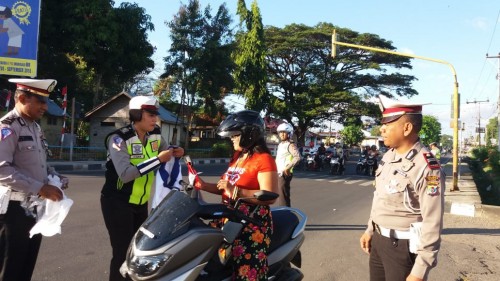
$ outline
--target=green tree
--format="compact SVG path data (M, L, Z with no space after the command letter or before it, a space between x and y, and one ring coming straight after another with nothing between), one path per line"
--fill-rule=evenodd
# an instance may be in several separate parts
M349 145L347 146L359 145L362 141L364 139L364 135L362 131L361 126L345 126L340 132L340 133L345 144Z
M380 131L381 125L375 125L377 126L373 126L370 130L371 137L372 136L380 136Z
M489 146L492 144L491 140L494 139L496 140L498 137L498 119L496 118L490 118L486 127L486 132L485 137L486 145Z
M339 54L335 59L331 59L331 36L333 29L337 29L343 41L347 42L393 50L391 42L383 39L376 35L356 32L348 29L340 28L328 23L320 23L312 27L299 24L292 24L281 28L269 26L264 30L268 49L267 58L268 75L273 89L270 110L273 116L297 124L297 133L299 137L311 127L316 126L326 120L333 120L344 125L348 122L352 123L352 118L360 120L361 116L368 116L379 117L380 113L377 105L366 100L381 93L388 96L412 96L418 93L410 86L415 77L394 72L389 72L388 68L393 69L411 68L408 58L345 48L341 48Z
M88 95L86 105L90 107L100 102L109 95L113 95L122 89L124 84L140 74L149 72L154 65L151 57L154 51L153 47L147 40L147 32L154 29L150 16L146 14L144 9L135 4L123 3L118 7L113 7L114 2L107 0L84 0L64 1L47 0L42 2L39 48L39 78L57 78L60 85L68 85L69 93L78 92L80 97Z
M236 82L234 92L243 94L246 99L246 108L258 111L265 109L268 104L269 99L267 95L267 78L265 54L266 54L266 49L264 37L264 29L260 12L256 0L252 2L251 10L247 10L246 5L244 0L238 0L238 4L237 13L240 17L240 24L245 24L246 30L243 30L237 34L237 46L233 54L233 58L235 62L236 66L234 73L235 81Z
M198 0L190 0L187 5L182 5L172 21L166 23L171 30L172 45L169 51L169 56L165 58L165 71L160 77L172 81L172 87L177 87L178 91L169 91L170 94L181 93L181 104L186 104L190 109L187 119L188 130L191 130L194 114L199 114L208 119L219 119L226 114L223 99L232 88L234 83L232 75L234 65L231 59L231 53L233 49L232 40L233 36L230 27L231 20L225 4L220 5L216 13L212 17L210 5L202 11ZM174 99L176 95L171 95Z
M453 146L453 137L451 135L443 134L441 137L440 142L442 147L445 148L452 148Z
M422 127L419 134L420 136L421 141L426 145L428 145L433 142L439 143L440 139L441 131L441 125L438 120L437 117L429 115L424 115L423 118Z

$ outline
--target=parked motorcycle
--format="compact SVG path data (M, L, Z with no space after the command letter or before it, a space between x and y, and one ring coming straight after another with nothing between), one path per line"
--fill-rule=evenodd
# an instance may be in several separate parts
M123 276L128 276L133 280L167 280L171 281L218 280L226 281L231 279L232 269L230 265L224 265L219 259L218 250L223 243L232 243L238 236L241 230L250 222L259 226L259 222L239 211L238 206L243 198L238 200L234 206L229 206L222 204L210 204L203 201L199 191L189 186L188 192L180 191L170 192L160 204L150 215L137 232L131 242L125 262L120 270ZM304 233L307 217L304 213L297 209L286 207L272 208L274 229L268 256L268 280L303 280L303 275L299 268L301 267L301 257L300 248L305 238ZM277 194L266 191L260 191L255 193L253 198L264 201L276 199ZM222 218L228 219L222 229L212 227L207 224L210 220Z

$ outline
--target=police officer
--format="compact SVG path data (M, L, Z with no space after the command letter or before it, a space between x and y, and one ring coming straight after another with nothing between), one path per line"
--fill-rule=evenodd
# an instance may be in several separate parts
M418 135L422 125L422 105L399 102L380 96L380 104L383 114L381 132L385 145L391 148L385 154L380 162L376 173L374 197L367 229L360 239L361 248L370 255L369 267L371 281L391 280L395 281L408 280L426 280L430 270L437 262L436 258L440 248L440 239L443 223L445 176L439 164L431 153L420 141Z
M430 144L430 149L432 153L438 161L439 161L441 157L441 153L439 148L436 143L437 142L433 142L431 143Z
M278 205L291 207L290 194L290 184L293 177L293 167L298 164L301 158L297 146L292 142L293 130L292 124L287 123L282 123L277 128L278 135L280 139L276 154L276 162L278 174L278 186L280 190L280 195L278 199Z
M109 280L128 280L121 276L119 269L126 257L126 252L133 236L148 215L148 201L150 197L151 186L154 181L154 171L163 163L168 161L173 157L181 157L185 151L181 148L169 146L161 136L160 128L157 124L159 104L155 97L149 96L136 96L129 101L129 114L130 124L109 134L104 141L108 152L108 159L106 165L105 182L101 194L101 207L106 227L108 231L112 248L112 257L110 265L110 275Z
M48 109L47 101L49 94L54 88L57 82L52 79L41 80L29 79L9 79L10 82L16 83L15 100L15 108L0 119L0 207L1 211L0 218L0 280L11 281L17 281L30 280L35 266L42 238L40 234L34 235L30 240L29 232L36 222L36 211L29 207L32 196L46 198L55 201L62 200L63 194L58 187L47 184L49 174L57 175L63 178L65 187L67 187L67 178L60 176L47 165L47 158L48 146L40 126L36 123Z

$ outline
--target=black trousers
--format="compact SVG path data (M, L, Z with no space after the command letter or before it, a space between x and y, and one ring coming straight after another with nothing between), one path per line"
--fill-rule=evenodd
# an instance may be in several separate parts
M278 186L281 193L280 197L278 199L280 207L281 206L286 206L291 207L290 192L291 187L290 186L293 177L293 173L292 173L288 176L283 175L278 178Z
M371 245L371 249L369 263L370 277L370 281L398 281L405 280L410 273L415 262L416 254L410 253L409 250L409 239L397 239L385 237L376 232L375 232L372 238Z
M29 232L36 222L36 219L25 214L25 210L20 206L20 202L14 201L10 201L6 214L0 215L0 280L5 281L30 281L36 264L37 258L41 243L42 237L40 234L34 235L30 240Z
M111 196L105 196L101 195L101 208L105 224L109 234L112 248L112 258L110 264L110 274L109 279L110 281L121 280L131 280L122 277L119 270L125 260L127 251L130 243L135 233L148 216L148 204L140 205L131 204L120 200Z

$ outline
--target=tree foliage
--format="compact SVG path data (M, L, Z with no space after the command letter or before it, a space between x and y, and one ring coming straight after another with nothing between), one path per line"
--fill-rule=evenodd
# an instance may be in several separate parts
M38 78L56 78L60 86L67 85L69 89L69 94L78 93L78 100L85 103L87 109L101 102L106 98L121 91L125 83L131 81L137 75L148 73L154 64L151 58L155 48L147 41L147 32L154 29L150 16L146 14L144 9L135 4L123 3L118 7L113 7L114 2L107 0L84 0L63 1L48 0L42 1L38 63Z
M348 125L350 126L345 126L340 132L342 139L345 142L343 143L349 146L358 145L363 141L364 137L364 135L360 126L354 126Z
M420 134L420 138L422 142L426 145L428 145L433 142L439 143L439 142L441 138L441 125L438 120L437 117L429 115L424 115L423 118L422 127L419 134Z
M333 29L337 29L343 41L351 43L388 49L395 49L390 42L373 34L359 33L348 29L336 27L328 23L320 23L315 26L309 26L301 24L292 24L281 28L270 26L265 28L265 36L268 49L266 59L269 78L272 86L270 113L277 118L285 119L291 122L295 121L299 138L303 137L305 131L325 120L333 120L344 125L357 123L352 119L359 119L363 116L376 116L380 114L377 106L369 101L370 98L382 93L390 97L395 96L412 96L418 93L410 87L415 78L395 72L390 74L389 69L411 68L408 58L368 52L363 50L342 48L335 59L331 59L331 36Z
M267 93L267 84L266 61L266 49L264 37L264 29L260 12L256 1L252 1L251 10L247 10L246 5L244 0L238 0L238 4L237 13L240 17L240 24L245 24L245 29L237 34L237 46L232 55L236 65L234 72L235 82L234 93L242 93L246 100L246 108L258 111L265 110L269 100Z
M497 140L498 138L498 119L496 118L491 118L486 126L486 130L485 137L486 145L489 146L492 144L492 139Z
M211 16L211 9L209 5L202 11L198 0L190 0L187 5L182 5L172 21L166 23L171 30L172 45L169 51L169 56L165 58L165 71L161 78L170 78L181 84L183 90L187 91L188 104L194 108L200 108L199 113L207 115L214 118L225 113L223 99L233 87L233 79L231 75L233 68L233 63L230 56L233 48L232 43L232 32L230 28L231 19L225 4L220 5L215 15Z
M440 141L442 149L443 148L452 148L453 146L453 136L445 134L444 133L441 137Z

